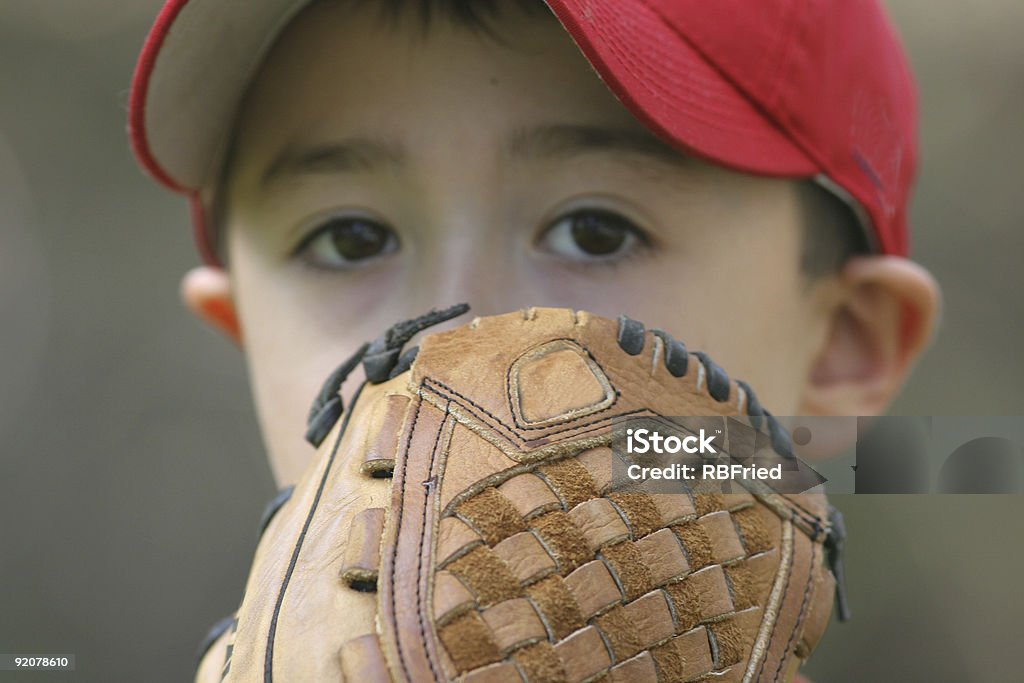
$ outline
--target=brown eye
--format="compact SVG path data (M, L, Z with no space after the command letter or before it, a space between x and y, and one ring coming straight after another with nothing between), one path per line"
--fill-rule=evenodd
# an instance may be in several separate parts
M596 256L606 256L620 250L625 244L630 235L630 228L620 219L614 215L590 212L575 214L571 219L571 231L573 240L580 250L588 254Z
M382 224L368 219L358 218L334 218L329 220L308 237L299 250L305 257L316 265L338 268L352 267L360 262L370 260L395 251L399 242L393 230Z
M541 245L548 251L570 259L580 261L613 260L617 257L625 256L646 242L642 232L627 219L613 212L600 210L580 210L563 217L551 225L541 238Z

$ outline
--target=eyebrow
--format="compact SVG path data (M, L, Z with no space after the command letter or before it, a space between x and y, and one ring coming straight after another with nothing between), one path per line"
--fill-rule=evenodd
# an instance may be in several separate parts
M644 130L573 124L555 124L518 129L510 136L505 147L509 156L525 160L546 159L567 159L591 153L619 153L643 157L677 167L691 165L692 159ZM305 146L292 144L284 148L268 166L262 177L264 187L281 177L293 175L338 174L400 169L407 163L408 153L401 144L386 139L369 137L351 137L339 141Z
M384 168L400 168L406 163L407 154L402 146L388 140L366 137L353 137L334 142L308 146L290 145L284 148L268 166L260 180L264 186L283 176L296 175L329 174L361 172L368 172Z
M677 150L645 130L599 126L558 124L527 128L516 131L509 140L508 150L513 157L530 158L564 159L591 153L620 153L644 157L674 166L686 166L692 164L692 158Z

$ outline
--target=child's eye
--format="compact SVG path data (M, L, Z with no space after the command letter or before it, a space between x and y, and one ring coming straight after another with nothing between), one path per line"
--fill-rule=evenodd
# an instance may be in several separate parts
M373 220L359 217L335 217L329 219L303 240L295 252L314 265L332 268L341 268L352 267L360 262L376 258L396 251L398 247L398 240L393 230L386 226Z
M575 211L560 218L550 225L540 238L540 245L544 250L575 261L593 261L612 260L623 257L648 244L648 240L642 231L626 218L611 211L594 209L585 209Z

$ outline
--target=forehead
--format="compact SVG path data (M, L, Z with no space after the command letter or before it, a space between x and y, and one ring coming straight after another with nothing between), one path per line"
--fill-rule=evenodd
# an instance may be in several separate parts
M573 123L616 126L642 131L642 127L609 92L552 15L522 10L513 3L504 4L488 27L465 26L438 15L426 24L415 11L405 11L386 19L376 3L332 2L311 4L282 32L255 78L239 112L239 143L267 149L285 139L293 143L296 137L375 135L414 137L459 123L464 134L483 134L510 125Z

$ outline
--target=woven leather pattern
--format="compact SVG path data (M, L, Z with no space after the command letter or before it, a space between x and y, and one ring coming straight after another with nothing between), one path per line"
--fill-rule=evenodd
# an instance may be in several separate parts
M743 659L761 617L761 606L778 564L779 518L748 493L722 495L713 493L654 494L616 491L612 484L612 451L608 447L589 448L555 462L544 462L489 486L452 509L439 523L433 609L439 637L459 674L468 682L542 679L578 683L609 674L611 680L650 681L693 681L712 674L730 674Z

